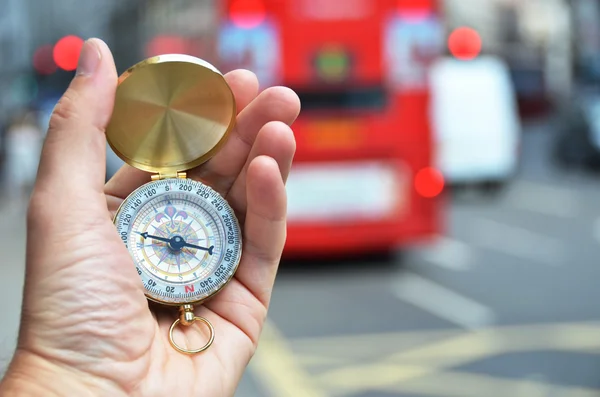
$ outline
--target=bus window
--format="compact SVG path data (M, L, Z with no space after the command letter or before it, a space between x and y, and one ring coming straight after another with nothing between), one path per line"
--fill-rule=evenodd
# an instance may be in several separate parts
M311 90L295 90L300 99L303 112L310 111L340 111L382 110L387 106L388 96L386 90L382 87L369 87L365 88L354 88L323 91Z
M262 87L267 87L276 84L278 80L279 62L280 53L279 50L279 42L276 29L274 25L265 21L259 25L251 28L246 28L240 27L232 23L223 24L219 32L218 47L218 52L221 70L230 70L238 68L243 68L251 70L256 74Z

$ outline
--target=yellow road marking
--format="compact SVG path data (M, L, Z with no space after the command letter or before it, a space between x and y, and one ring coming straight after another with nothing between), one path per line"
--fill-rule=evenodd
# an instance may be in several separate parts
M302 355L295 356L299 364L307 367L330 366L340 366L348 364L348 360L343 358L329 356L307 355L302 354Z
M279 331L271 322L267 321L263 330L258 348L250 364L249 368L254 378L262 384L275 397L326 397L328 394L318 388L314 383L310 377L297 362L292 351Z
M420 366L400 365L389 363L374 363L374 364L350 366L324 373L316 377L319 383L326 387L329 390L344 391L350 393L356 393L393 387L408 380L423 377L432 373L431 368Z
M301 338L293 340L295 351L310 355L326 355L344 358L363 358L371 356L375 356L379 357L390 353L390 349L397 351L407 350L419 345L433 343L453 337L464 335L465 331L461 329L445 330L425 330L402 332L349 335L341 335L312 338Z
M316 378L318 382L333 388L344 388L350 381L354 390L366 391L375 388L392 386L398 382L418 378L449 368L462 365L502 353L545 350L587 351L600 348L600 325L596 323L585 323L581 324L561 324L517 326L470 332L459 336L429 344L406 351L391 354L379 360L377 365L367 364L349 365L320 373Z
M522 379L503 379L492 376L454 372L450 369L499 354L548 350L578 352L600 352L600 322L584 322L498 327L469 332L448 330L317 338L305 338L291 342L298 354L294 355L291 348L272 324L265 327L259 348L251 365L255 378L261 381L275 396L304 397L352 394L376 390L392 392L406 392L436 396L518 396L537 397L547 390L558 391L566 396L585 397L598 395L598 390L550 385L538 381ZM317 374L310 377L308 369Z
M557 324L516 326L490 329L472 332L453 338L403 352L392 354L387 359L395 362L412 363L432 362L438 366L459 365L484 357L501 353L544 350L586 351L600 348L600 340L598 336L600 329L600 323L575 323L573 324Z
M476 331L465 331L461 329L428 329L422 330L379 333L370 333L354 335L333 335L321 337L311 337L297 338L293 340L294 346L304 351L308 349L316 351L329 350L333 347L337 347L341 349L346 349L350 346L367 348L371 348L375 346L382 346L389 349L389 343L402 344L412 348L415 344L478 332ZM495 327L483 328L479 331L493 331L530 330L548 331L563 327L576 328L600 327L600 321L586 321L567 323L562 322L556 323L494 326ZM370 345L363 345L368 342Z

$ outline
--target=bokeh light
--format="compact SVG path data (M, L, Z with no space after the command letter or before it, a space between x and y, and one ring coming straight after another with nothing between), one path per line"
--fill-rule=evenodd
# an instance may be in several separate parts
M40 47L34 52L33 59L33 66L37 73L44 75L49 75L55 72L57 69L56 63L54 62L53 55L53 46L48 44Z
M480 54L482 47L482 41L478 32L472 28L464 27L460 27L452 32L448 40L448 47L452 55L458 59L463 60L471 60L475 58Z
M69 35L60 39L55 45L53 51L53 59L57 66L66 71L74 71L77 67L78 60L84 43L84 40L79 37L73 35Z
M414 183L417 193L424 197L428 198L432 198L437 196L443 191L445 183L442 173L438 170L432 167L427 167L422 169L416 174Z
M234 0L231 4L229 11L231 21L237 26L244 29L251 29L256 27L263 23L266 17L266 9L262 0Z

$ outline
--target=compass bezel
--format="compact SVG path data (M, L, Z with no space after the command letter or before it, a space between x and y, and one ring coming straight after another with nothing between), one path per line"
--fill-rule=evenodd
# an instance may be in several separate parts
M212 188L200 182L190 179L180 179L170 178L146 183L134 191L123 201L113 217L113 222L131 257L143 285L145 295L148 300L161 304L170 306L193 305L203 303L221 291L234 277L240 263L242 251L242 235L240 226L233 210L222 196ZM196 199L204 205L214 208L213 214L219 214L222 228L225 234L215 237L224 239L220 243L220 252L215 252L220 258L214 269L205 278L199 278L189 282L172 282L158 278L152 278L146 267L137 262L134 253L137 248L129 244L133 232L131 228L144 207L165 196L167 194L185 196L191 199ZM173 286L187 291L186 286L196 285L192 291L201 293L189 294L187 298L170 298L157 294L149 287L148 280L154 281L159 286ZM222 273L209 285L200 289L200 285L223 267ZM158 192L150 197L144 197L143 193L154 189ZM225 254L228 249L232 249L227 266L225 266ZM132 216L128 222L124 222L127 215ZM184 190L178 190L181 186ZM168 185L169 189L165 190Z

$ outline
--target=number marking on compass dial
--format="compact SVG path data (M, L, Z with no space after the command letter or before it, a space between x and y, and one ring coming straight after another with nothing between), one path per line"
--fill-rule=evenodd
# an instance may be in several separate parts
M115 217L117 230L130 253L149 298L158 302L176 305L199 302L216 293L233 277L241 256L241 232L233 210L217 192L203 184L189 179L166 179L148 183L137 189L124 201Z

